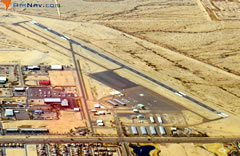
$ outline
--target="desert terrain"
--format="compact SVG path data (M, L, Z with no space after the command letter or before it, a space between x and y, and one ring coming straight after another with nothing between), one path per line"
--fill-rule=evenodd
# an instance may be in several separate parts
M4 64L8 63L35 64L72 64L71 55L68 44L66 41L49 34L35 27L31 24L26 22L21 23L17 26L11 24L23 21L35 20L50 28L62 33L106 54L107 55L113 57L158 80L197 99L202 102L229 115L228 118L215 121L203 124L199 124L198 116L195 121L198 125L193 127L207 132L209 136L239 136L240 124L238 125L240 109L240 70L239 66L240 62L240 20L235 20L213 19L200 1L196 0L175 1L141 0L103 1L95 0L70 0L61 2L62 7L60 9L61 17L59 17L56 9L16 8L10 8L7 12L2 9L0 30L1 50L0 63ZM198 106L187 101L176 95L167 91L162 88L144 80L137 80L136 75L129 74L123 69L115 71L120 75L136 81L140 84L176 101L192 110L203 114L212 119L215 119L211 113ZM92 72L104 71L106 66L109 70L119 67L113 64L109 64L95 56L88 55L85 51L75 46L74 48L79 55L78 58L83 60L82 65L85 76ZM93 99L99 99L103 94L103 85L89 79L89 86L95 90ZM89 59L100 62L103 67L96 67L96 65L85 60ZM26 30L30 30L38 32L46 38L39 38L39 34L35 34ZM53 39L60 46L55 46L49 39ZM226 126L231 128L225 129Z

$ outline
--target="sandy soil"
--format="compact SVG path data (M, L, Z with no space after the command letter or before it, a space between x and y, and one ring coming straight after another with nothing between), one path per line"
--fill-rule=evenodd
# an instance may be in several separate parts
M229 118L228 118L211 122L198 125L193 128L195 128L200 131L205 132L210 136L239 136L240 126L237 121L238 121L238 118L236 117L231 117Z
M182 111L184 117L188 125L190 125L202 123L203 120L204 119L199 116L189 111Z
M176 152L179 156L189 156L187 155L196 156L213 156L215 155L199 147L194 145L195 144L167 144L165 145L160 145L161 153L160 151L160 156L167 156L165 155L171 156L175 156Z
M37 156L37 149L36 144L28 144L27 147L27 155L30 156Z
M213 129L208 133L211 135L238 135L239 124L236 124L239 119L240 108L239 104L240 98L240 87L239 82L240 78L239 57L239 33L240 25L239 21L211 21L208 15L199 1L193 0L178 1L138 0L128 0L113 2L100 2L76 0L71 0L62 2L64 7L60 9L62 15L62 19L69 20L73 22L62 21L30 16L15 16L14 12L24 13L25 14L57 18L58 16L55 9L47 9L43 10L39 9L16 9L10 8L8 12L4 12L0 21L4 23L0 27L1 39L4 43L3 48L13 44L17 51L11 52L4 50L5 55L0 57L0 63L12 63L33 64L39 63L54 64L72 64L71 54L69 50L69 44L65 41L53 35L47 34L46 31L40 30L28 23L21 23L20 27L9 24L30 19L32 18L51 28L63 33L77 40L79 39L85 41L91 47L114 57L127 64L170 86L191 96L220 111L227 113L230 117L227 119L217 121L198 126L200 128ZM198 111L209 118L215 118L207 111L192 104L173 94L122 69L116 72L125 76L158 92L163 92L164 95L178 102L192 110ZM78 54L97 62L109 69L113 69L119 67L90 54L75 46L73 48ZM100 94L94 96L98 97L104 93L101 84L97 84ZM36 34L30 33L27 29L37 32L46 38L43 38ZM221 131L225 124L234 128ZM99 69L95 66L91 72L102 70L107 70L102 67ZM58 46L48 39L56 41ZM83 68L87 68L87 62ZM89 83L96 83L93 80ZM228 132L233 130L233 134ZM92 84L91 88L96 87ZM20 51L24 48L24 52ZM217 133L213 132L217 129Z
M75 81L73 76L73 72L71 71L49 71L49 75L52 86L75 86Z
M229 151L229 149L223 147L223 144L199 144L187 143L184 143L180 144L140 144L141 146L150 145L155 147L155 149L150 152L150 155L153 156L176 156L176 152L178 156L214 156L214 153L221 154L221 155L226 154L227 151ZM133 152L132 148L130 148L132 153L134 153ZM223 148L224 148L224 150L220 149Z
M8 148L6 150L6 155L9 156L15 156L17 152L17 155L20 156L25 156L26 155L25 150L23 147L22 149L20 148L21 149Z
M71 112L61 111L60 113L59 120L50 120L46 121L42 120L38 121L34 120L33 121L29 120L13 121L4 121L3 123L3 127L6 128L17 128L23 126L29 126L33 128L48 128L50 132L50 133L59 134L63 134L67 133L72 129L74 130L75 128L80 127L84 127L86 126L84 121L82 119L78 112Z
M197 2L193 0L178 1L176 0L171 1L159 0L123 0L119 1L105 0L98 1L100 0L69 0L67 1L59 1L62 6L60 9L62 19L78 21L101 20L122 19L122 17L126 17L133 20L140 19L138 20L147 19L157 19L162 18L167 20L172 19L176 20L180 19L184 19L186 16L190 20L196 20L194 19L203 20L204 16L198 8ZM27 8L15 8L9 7L9 11L12 11L32 15L42 16L46 17L46 16L54 18L59 18L59 16L56 9ZM54 0L43 0L42 3L54 3Z
M216 154L216 155L221 156L225 156L231 151L229 149L223 146L223 144L218 143L220 144L215 143L217 144L204 144L203 147L204 147L209 151Z

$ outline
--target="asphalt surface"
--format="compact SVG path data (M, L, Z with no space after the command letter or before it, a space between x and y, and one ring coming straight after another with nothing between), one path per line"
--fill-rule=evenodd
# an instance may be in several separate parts
M78 69L81 67L79 67L76 59L75 54L73 50L72 44L70 41L70 48L72 52L72 56L75 68L76 68L77 75L81 91L82 95L84 111L85 115L87 119L88 124L91 130L91 134L94 135L94 129L92 124L90 115L88 110L87 98L85 90L84 83L82 79L82 77L80 71L82 69Z
M124 90L128 88L136 87L138 85L133 82L117 74L112 71L103 71L105 72L100 72L92 74L89 74L90 77L93 78L98 81L108 86L117 90Z
M186 99L208 110L217 114L218 114L222 113L197 100L173 88L168 86L163 83L152 78L134 69L119 62L105 55L100 53L100 52L95 51L95 50L88 47L78 42L73 40L68 37L57 32L35 21L31 20L33 21L28 21L31 23L41 28L58 36L63 39L68 41L73 44L75 44L90 52L95 54L103 58L124 68L154 83L180 96L181 96Z
M92 143L90 142L97 143L95 142L104 143L127 143L125 142L134 143L222 143L229 142L240 141L240 138L223 138L215 137L217 138L203 137L123 137L125 138L119 137L72 137L62 136L46 137L46 135L40 135L36 136L29 136L23 137L16 136L12 137L6 136L0 137L0 143L12 143L12 142L36 144L41 143L87 143L85 142Z

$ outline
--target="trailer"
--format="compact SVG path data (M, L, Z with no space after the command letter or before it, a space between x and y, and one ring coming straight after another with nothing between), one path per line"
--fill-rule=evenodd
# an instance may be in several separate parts
M132 134L137 135L138 135L138 132L136 127L135 126L131 126Z
M141 129L141 133L144 135L147 135L148 133L145 127L143 126L141 126L140 129Z
M119 105L111 100L106 100L107 102L115 106Z
M157 134L156 130L154 126L150 126L150 130L152 135L157 135Z
M6 133L19 133L19 129L15 128L9 128L5 129Z
M149 117L149 118L151 122L151 123L155 123L154 117L152 116Z
M167 134L165 128L163 126L159 126L159 130L161 134L162 135L166 135Z
M163 122L162 118L159 116L157 118L159 123L162 124Z
M122 105L126 105L127 104L117 99L112 99Z

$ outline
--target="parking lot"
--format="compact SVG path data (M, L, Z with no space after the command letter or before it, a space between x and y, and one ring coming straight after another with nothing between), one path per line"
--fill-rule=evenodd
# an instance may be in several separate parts
M33 87L35 88L30 88L28 89L28 93L29 99L37 99L52 98L56 98L67 99L69 104L68 108L74 108L78 107L76 100L77 95L72 93L65 93L65 92L64 88L60 89L53 89L49 87Z

